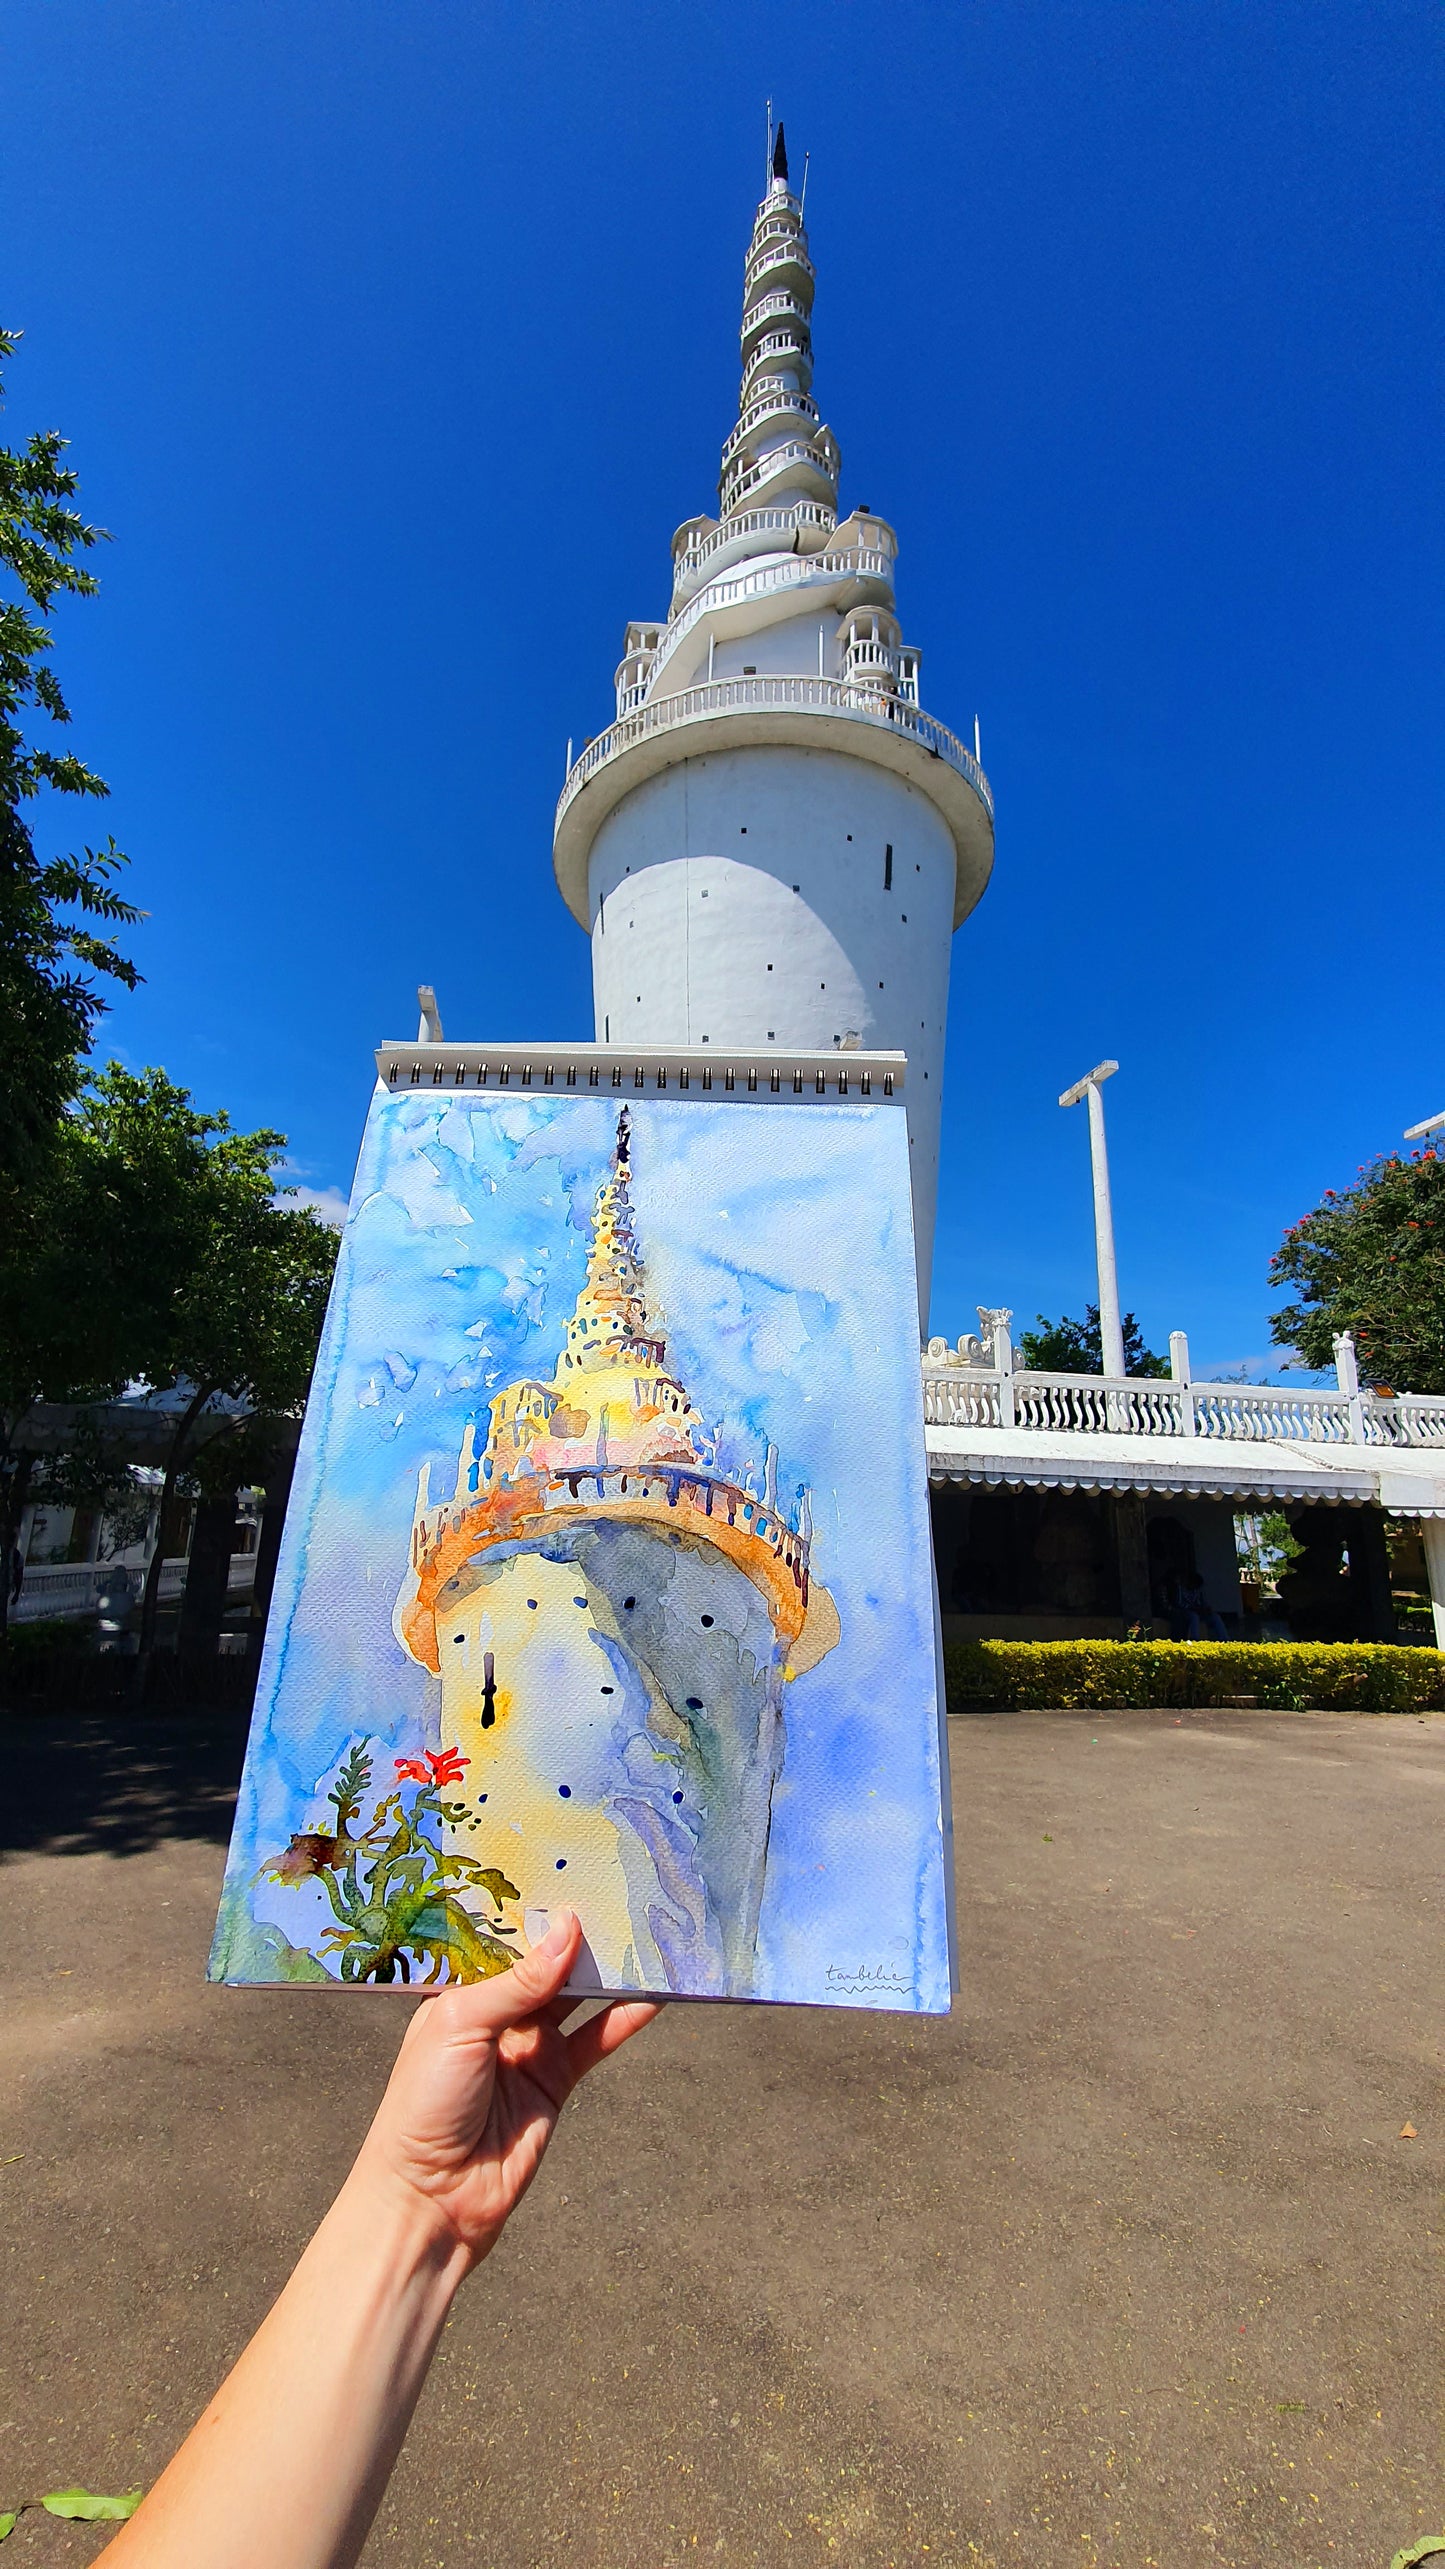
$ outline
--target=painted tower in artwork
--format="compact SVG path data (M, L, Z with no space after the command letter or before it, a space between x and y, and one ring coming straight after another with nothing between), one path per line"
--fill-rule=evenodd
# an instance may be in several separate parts
M951 936L985 889L993 854L992 798L976 756L919 706L919 653L903 642L894 600L895 532L865 505L839 515L839 450L811 395L814 271L780 128L745 267L738 418L722 449L718 515L691 518L673 538L673 590L667 618L629 624L617 680L617 721L571 765L557 809L553 858L563 898L592 938L596 1037L609 1045L901 1049L908 1054L907 1105L921 1305L926 1310L934 1221Z
M650 1307L632 1206L629 1117L623 1109L610 1169L597 1194L585 1277L552 1378L514 1382L463 1435L453 1495L434 1505L423 1468L395 1632L406 1651L441 1679L441 1737L471 1760L468 1791L486 1796L498 1858L520 1889L529 1938L545 1930L548 1907L563 1900L581 1914L592 1960L609 1986L716 1995L749 1994L786 1685L832 1649L840 1634L832 1599L811 1577L808 1494L783 1507L771 1448L759 1475L729 1475L684 1384L669 1369L665 1337Z

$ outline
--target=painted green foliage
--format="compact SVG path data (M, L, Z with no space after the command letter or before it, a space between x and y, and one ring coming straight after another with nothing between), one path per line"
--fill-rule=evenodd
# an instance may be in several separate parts
M442 1797L459 1784L468 1761L455 1748L395 1760L397 1785L375 1798L369 1821L360 1826L373 1788L370 1743L364 1740L347 1752L327 1797L335 1814L333 1824L300 1832L262 1870L270 1879L289 1886L315 1879L322 1884L336 1921L322 1933L320 1946L335 1953L343 1981L475 1981L507 1971L517 1960L516 1927L504 1919L503 1906L520 1895L503 1872L440 1842L441 1830L479 1829L482 1818L462 1799ZM481 1915L462 1894L481 1896L488 1906Z

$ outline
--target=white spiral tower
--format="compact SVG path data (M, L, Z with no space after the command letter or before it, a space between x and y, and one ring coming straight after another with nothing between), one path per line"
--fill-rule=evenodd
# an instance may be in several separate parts
M629 624L617 677L617 720L570 766L556 814L553 862L566 904L591 934L597 1040L642 1048L706 1045L721 1050L883 1048L904 1050L921 1313L926 1317L935 1211L951 936L985 890L993 859L992 798L976 756L919 706L919 652L903 642L893 599L894 529L864 506L838 518L839 451L811 396L814 271L780 129L745 266L739 416L723 448L718 515L691 518L673 538L673 593L667 619Z

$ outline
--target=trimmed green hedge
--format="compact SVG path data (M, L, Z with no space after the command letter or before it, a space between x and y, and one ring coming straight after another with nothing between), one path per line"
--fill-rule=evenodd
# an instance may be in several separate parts
M1261 1709L1311 1709L1369 1712L1445 1710L1445 1655L1434 1649L1368 1644L959 1640L945 1643L946 1698L951 1713L987 1706L1027 1709L1225 1707L1231 1698L1252 1696Z

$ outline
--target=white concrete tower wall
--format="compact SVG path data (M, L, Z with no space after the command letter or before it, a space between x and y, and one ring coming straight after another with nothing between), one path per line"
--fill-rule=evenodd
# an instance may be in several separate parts
M920 788L838 750L761 746L692 757L642 783L603 823L591 848L589 883L598 1038L611 1044L826 1048L853 1043L909 1054L908 1116L919 1273L926 1277L931 1259L956 863L949 827Z
M673 538L673 597L666 617L629 624L616 677L617 721L572 764L558 806L553 859L565 900L592 937L596 1031L600 1041L754 1047L864 1044L905 1049L921 1312L926 1317L934 1220L951 933L979 899L993 863L992 801L976 757L919 705L919 652L904 642L894 603L895 533L869 509L838 518L839 449L811 399L813 269L780 129L769 191L759 207L745 269L739 416L723 447L718 516L690 519Z

